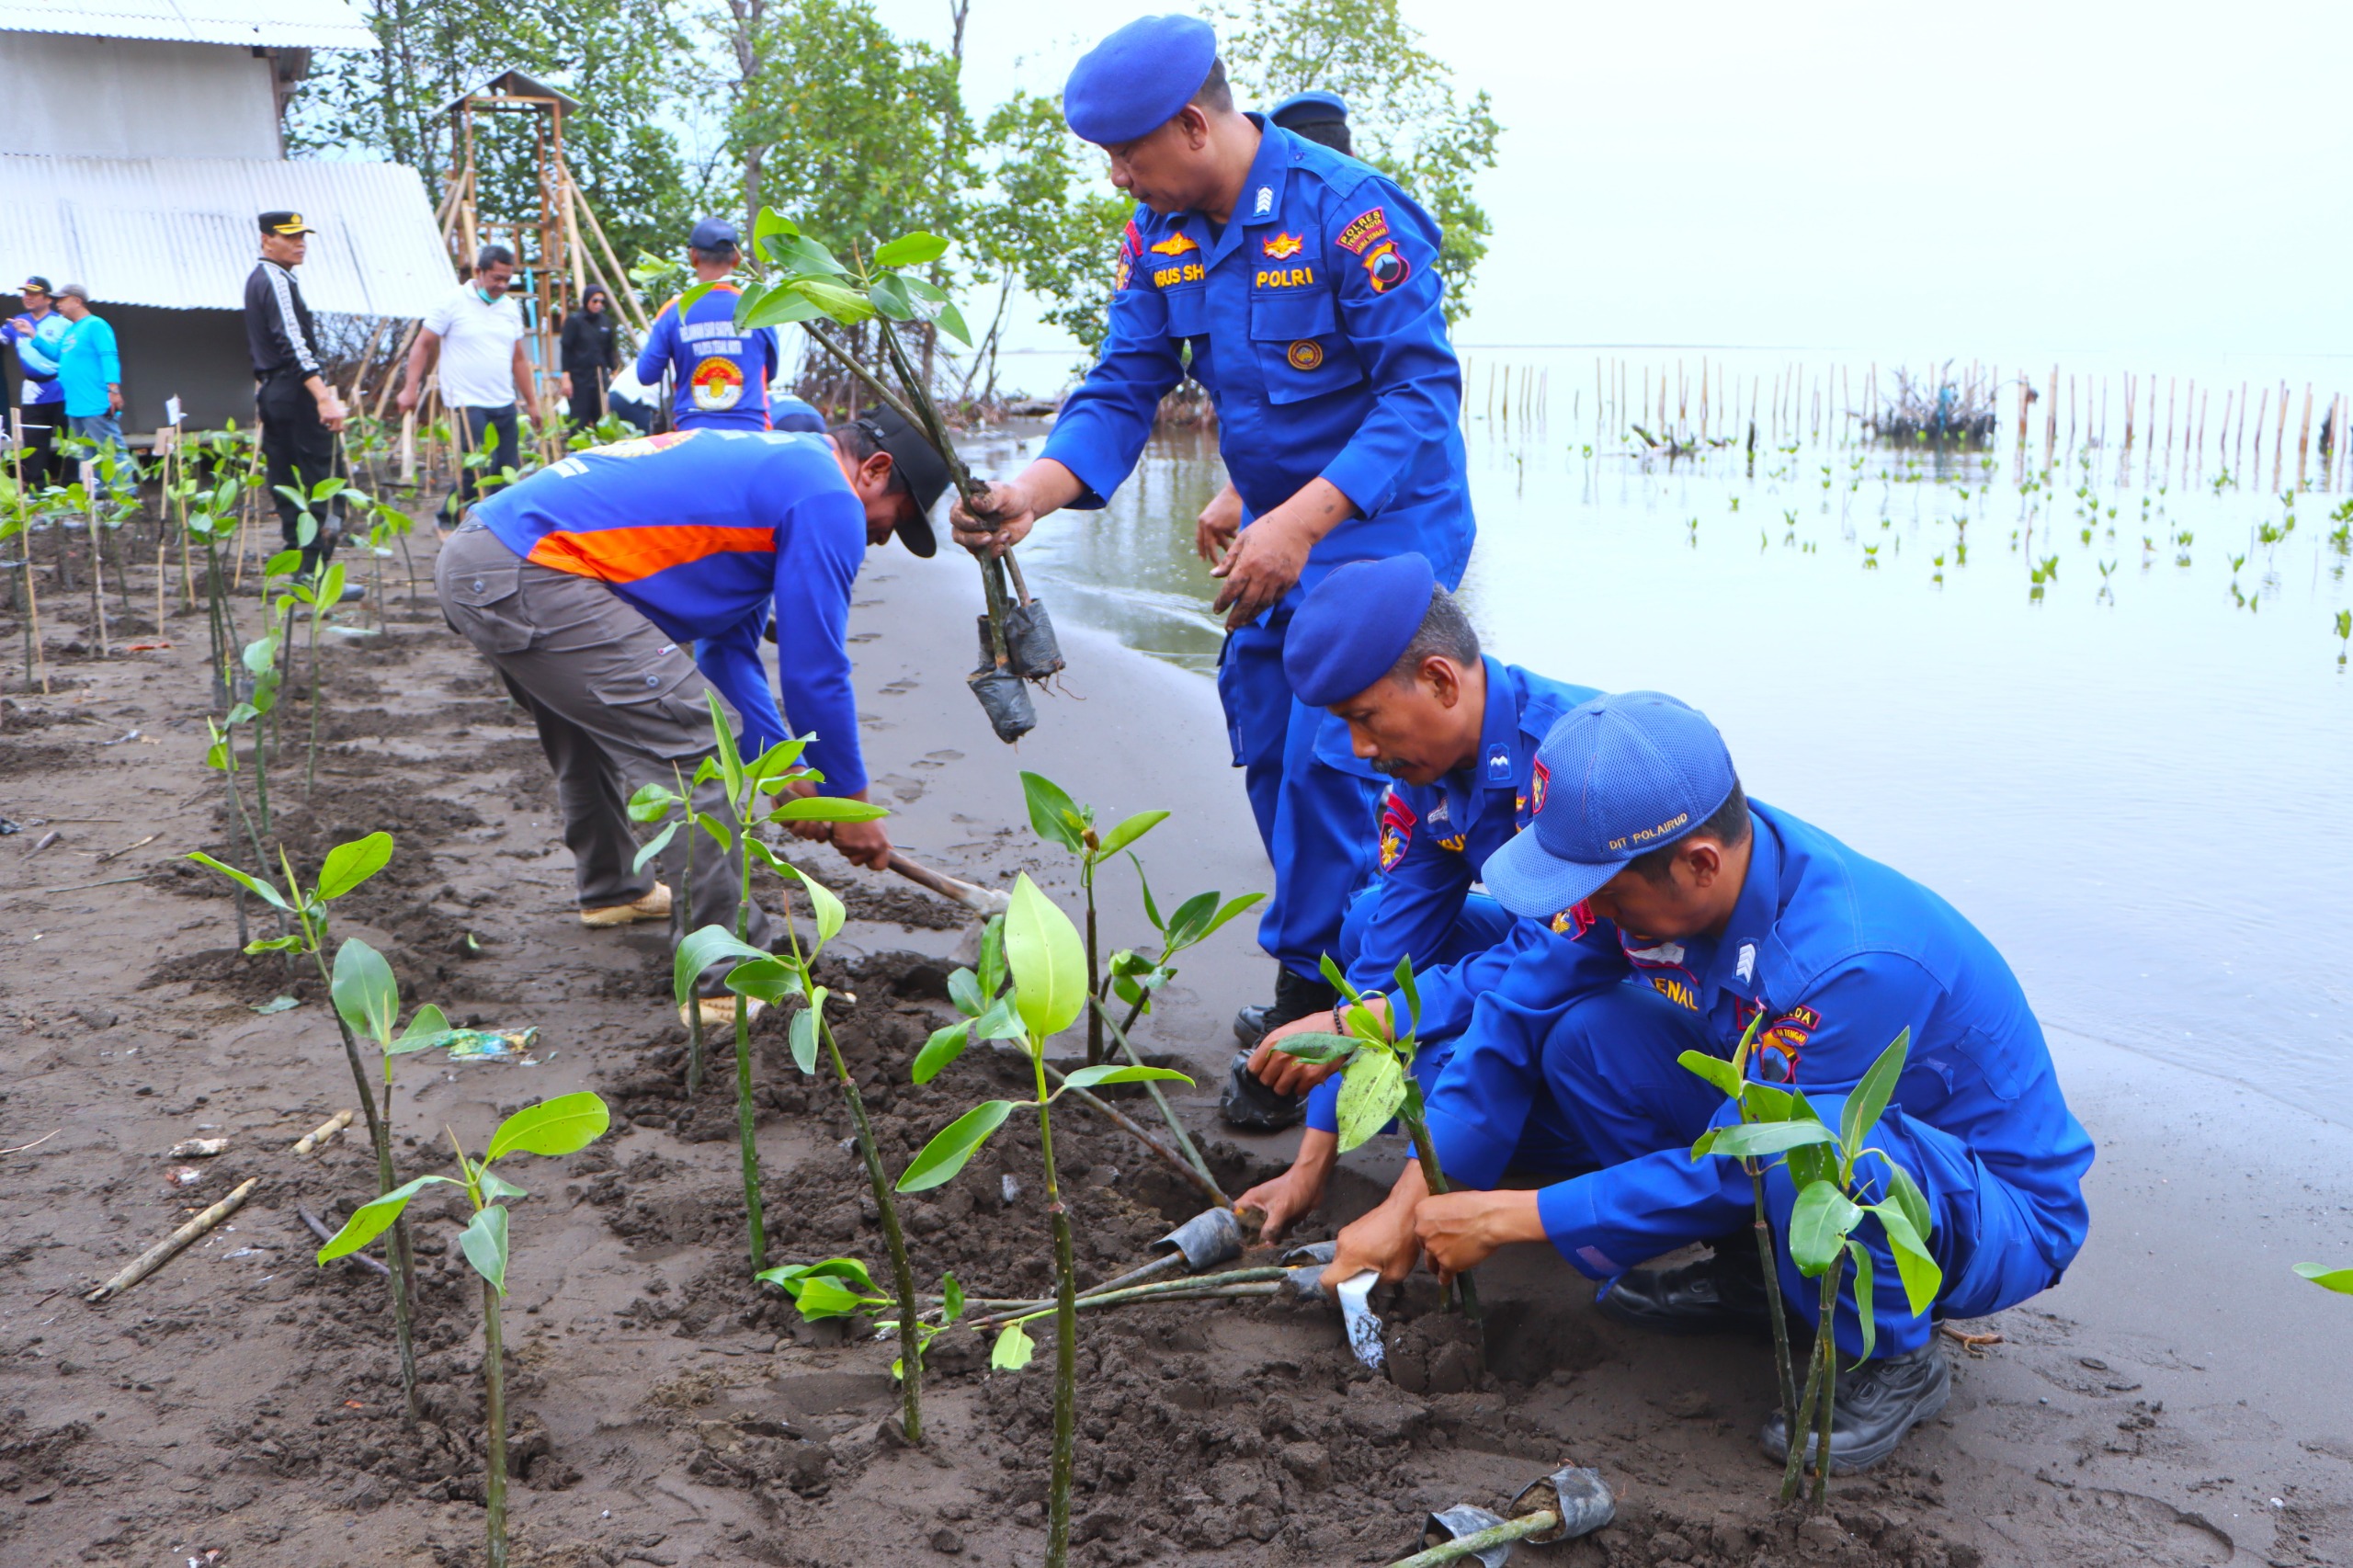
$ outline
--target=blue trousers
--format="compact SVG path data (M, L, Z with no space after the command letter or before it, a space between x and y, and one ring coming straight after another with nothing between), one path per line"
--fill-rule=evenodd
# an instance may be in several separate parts
M1343 917L1351 897L1368 882L1375 865L1381 783L1339 770L1314 756L1315 731L1329 715L1297 702L1281 666L1282 647L1290 610L1284 606L1264 626L1249 625L1228 635L1216 681L1226 718L1233 764L1244 769L1246 794L1274 872L1274 890L1258 926L1259 945L1279 962L1302 978L1316 978L1324 954L1339 955Z
M1609 986L1565 1008L1544 1041L1544 1076L1556 1109L1602 1169L1547 1192L1546 1226L1559 1246L1590 1272L1615 1274L1631 1264L1737 1230L1753 1217L1752 1185L1737 1161L1688 1158L1688 1146L1724 1109L1723 1096L1676 1061L1686 1049L1719 1054L1701 1017L1643 984ZM1987 1170L1954 1135L1891 1108L1864 1140L1901 1164L1925 1192L1934 1219L1930 1247L1945 1276L1935 1315L1977 1317L2013 1305L2057 1282L2038 1239L2041 1228L2025 1195ZM1853 1234L1870 1255L1877 1356L1917 1349L1930 1339L1930 1317L1912 1315L1879 1222L1868 1216ZM1787 1234L1796 1195L1786 1165L1777 1159L1766 1171L1766 1208L1774 1231L1782 1294L1811 1322L1819 1323L1820 1280L1801 1277L1788 1253ZM1863 1352L1852 1258L1844 1269L1834 1324L1836 1343L1849 1358ZM1871 1153L1858 1162L1856 1198L1867 1205L1887 1197L1886 1158ZM1809 1093L1808 1100L1829 1127L1838 1128L1846 1096Z

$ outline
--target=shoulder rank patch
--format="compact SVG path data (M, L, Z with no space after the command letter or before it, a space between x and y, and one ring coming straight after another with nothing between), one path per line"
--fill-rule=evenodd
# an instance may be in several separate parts
M1384 872L1394 869L1408 850L1417 818L1413 810L1393 790L1384 796L1381 823L1379 846L1379 869Z
M1383 207L1375 207L1348 222L1337 236L1336 243L1352 254L1361 256L1375 242L1386 239L1390 233Z
M1193 240L1181 232L1153 244L1148 248L1154 254L1175 256L1197 250L1198 246Z
M1304 247L1303 241L1300 236L1285 233L1279 233L1261 242L1263 254L1271 259L1283 260L1299 254Z
M1384 241L1364 256L1362 263L1371 287L1376 293L1384 293L1403 283L1411 274L1410 265L1392 241Z

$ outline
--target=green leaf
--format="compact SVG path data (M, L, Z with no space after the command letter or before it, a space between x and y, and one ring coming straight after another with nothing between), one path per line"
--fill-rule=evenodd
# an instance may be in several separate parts
M668 788L656 783L646 783L632 793L626 808L631 820L642 823L661 821L670 811L684 803L683 799Z
M991 1366L993 1369L1019 1370L1028 1365L1034 1353L1034 1344L1020 1323L1006 1324L995 1341L991 1353Z
M1751 1082L1742 1085L1740 1097L1742 1106L1750 1119L1756 1121L1785 1121L1792 1119L1795 1104L1790 1092L1770 1085Z
M949 299L946 291L926 279L915 275L903 275L901 280L911 295L917 299L935 304L947 304Z
M1346 1060L1361 1049L1361 1042L1352 1037L1325 1032L1308 1031L1272 1042L1276 1051L1312 1063L1324 1064Z
M972 343L969 328L960 311L954 304L943 302L939 306L934 317L938 328L969 348Z
M963 1289L952 1274L943 1274L942 1328L951 1325L961 1318L966 1298Z
M477 1185L483 1195L494 1201L529 1197L527 1190L488 1169L478 1169Z
M1796 1200L1790 1223L1789 1244L1791 1256L1802 1274L1810 1278L1819 1277L1837 1260L1846 1238L1861 1220L1862 1210L1828 1181L1817 1181L1802 1188Z
M1847 1096L1843 1110L1840 1140L1846 1158L1851 1164L1866 1144L1870 1130L1878 1121L1890 1102L1903 1071L1909 1043L1909 1028L1904 1028L1875 1062L1856 1090Z
M1142 860L1131 852L1129 857L1136 870L1142 900L1149 922L1154 930L1164 935L1164 944L1167 926L1158 913Z
M247 942L244 951L249 955L276 951L290 951L301 949L302 942L301 937L290 935L285 937L271 938L261 938Z
M1005 947L1014 983L1016 1007L1034 1041L1040 1042L1068 1027L1083 1010L1090 987L1084 946L1070 918L1043 894L1025 872L1018 877L1006 919Z
M393 841L390 834L379 831L358 840L337 846L328 852L322 869L315 896L324 903L346 895L384 868L392 854Z
M1818 1123L1768 1122L1748 1124L1730 1124L1711 1128L1692 1146L1691 1156L1694 1161L1711 1154L1732 1158L1751 1158L1784 1153L1791 1149L1831 1142L1831 1134Z
M740 939L724 926L714 924L696 929L679 943L674 960L674 1000L677 1006L684 1008L692 995L697 980L707 969L728 960L768 960L770 954Z
M975 1017L987 1009L988 1000L982 994L977 977L971 969L960 968L951 972L947 983L950 1001L967 1019Z
M1400 993L1404 995L1408 1006L1406 1027L1401 1033L1405 1036L1417 1034L1420 1007L1411 957L1402 956L1393 975Z
M866 1294L880 1294L865 1264L858 1258L838 1256L813 1264L779 1266L764 1270L755 1276L756 1279L777 1285L790 1295L797 1294L802 1281L818 1278L830 1278L851 1284Z
M945 256L949 243L943 238L923 231L915 231L882 244L876 249L871 259L874 267L893 268L926 264Z
M773 1006L780 1003L788 997L801 994L802 988L801 973L796 967L783 960L766 957L736 964L724 978L725 988L737 994L754 997Z
M251 1010L261 1016L271 1016L296 1008L300 1005L298 999L290 995L279 995L267 1002L252 1006ZM269 950L286 950L299 945L299 938L288 937L267 943L257 942L248 944L245 950L249 953Z
M1165 932L1166 948L1172 952L1189 948L1200 940L1216 909L1217 893L1210 891L1187 899L1171 914Z
M1136 813L1118 824L1103 838L1095 855L1099 860L1128 847L1171 814L1163 809Z
M790 280L789 287L801 295L834 322L847 325L853 325L871 318L875 312L864 296L848 288L820 278L801 277Z
M699 282L686 289L676 302L679 319L684 320L688 312L710 293L716 285L716 280Z
M436 1005L426 1004L419 1007L402 1034L385 1048L384 1055L406 1054L444 1043L450 1029L444 1011Z
M517 1151L546 1156L556 1156L573 1153L603 1134L609 1126L609 1109L594 1092L581 1091L558 1096L523 1108L506 1119L494 1132L483 1159L485 1165Z
M2353 1267L2337 1267L2313 1263L2302 1263L2294 1266L2297 1275L2326 1290L2353 1296Z
M426 1186L438 1184L458 1185L451 1177L426 1175L383 1194L355 1210L344 1225L321 1249L315 1258L320 1266L358 1251L393 1224L413 1197Z
M1902 1212L1924 1244L1933 1233L1933 1215L1926 1196L1916 1182L1904 1167L1889 1160L1887 1164L1889 1199Z
M494 1204L477 1210L459 1238L462 1252L472 1267L503 1296L506 1293L504 1280L508 1260L508 1216L506 1208Z
M222 863L201 852L191 852L188 858L228 877L271 905L282 911L290 907L276 888L266 882Z
M1004 959L1004 917L1000 915L988 917L983 930L978 974L982 995L995 998L1004 988L1007 977Z
M1053 782L1038 774L1023 770L1019 775L1033 829L1040 837L1082 857L1086 852L1083 836L1087 825L1086 817L1070 796Z
M334 960L330 996L340 1017L352 1031L389 1051L398 1016L399 999L396 982L387 960L369 944L355 938L343 941Z
M289 549L273 554L264 564L265 578L290 576L299 570L301 561L301 551L298 549ZM307 498L289 487L279 486L278 490L292 498L299 507L307 507Z
M664 826L656 835L639 848L632 861L632 874L639 872L666 848L678 830L680 823L671 822Z
M1223 904L1203 928L1196 941L1204 940L1236 916L1265 901L1268 895L1263 892L1252 892L1238 896Z
M1121 1084L1173 1080L1191 1085L1193 1081L1187 1074L1172 1069L1108 1063L1081 1068L1067 1074L1063 1088L1091 1089L1098 1086Z
M1344 1153L1361 1145L1392 1119L1404 1098L1404 1068L1395 1056L1384 1051L1361 1051L1344 1071L1336 1108L1339 1151Z
M782 236L772 248L777 256L778 265L795 273L817 273L846 276L848 271L824 244L796 232L793 235Z
M780 287L767 290L755 301L746 301L739 307L738 319L740 325L748 331L793 324L819 319L829 319L827 312L800 290Z
M753 253L756 259L776 260L769 248L770 240L779 241L797 237L801 232L795 223L771 208L764 206L756 217L753 227Z
M816 1069L822 1007L828 994L824 986L814 987L806 1006L796 1013L791 1020L789 1031L791 1052L797 1068L806 1075L813 1074Z
M949 1181L1007 1118L1017 1103L1008 1100L990 1100L964 1114L936 1135L915 1157L895 1185L902 1193L926 1190Z
M1873 1293L1874 1286L1872 1256L1861 1242L1850 1239L1846 1244L1846 1248L1855 1266L1855 1294L1862 1339L1861 1360L1868 1361L1875 1349L1876 1331Z
M1926 1235L1914 1228L1911 1220L1899 1206L1892 1202L1871 1207L1888 1239L1911 1310L1915 1316L1928 1312L1942 1288L1941 1267L1927 1250Z
M1019 1040L1026 1038L1026 1027L1015 1009L1014 998L1009 994L998 998L972 1025L972 1037L979 1040Z
M869 1286L866 1294L860 1294L831 1277L813 1276L802 1280L794 1297L801 1318L812 1322L854 1315L881 1300Z
M1688 1071L1701 1077L1728 1096L1737 1096L1741 1092L1742 1081L1733 1065L1722 1059L1694 1050L1687 1050L1678 1054L1678 1062Z
M812 960L841 929L846 920L846 911L842 900L828 888L797 867L788 865L782 869L799 880L810 898L817 928L817 940L810 954Z
M787 738L774 743L746 765L747 777L764 781L776 780L780 782L795 770L795 765L814 738L813 733L807 735Z
M898 276L887 274L876 278L868 290L868 300L877 312L891 321L906 322L913 320L916 313L915 305Z
M1327 982L1350 1004L1361 1003L1361 995L1354 985L1350 983L1332 954L1325 952L1319 958L1319 970Z
M889 809L878 804L840 797L817 795L795 798L781 803L767 814L767 820L779 823L810 822L858 823L877 820L891 815Z
M972 1020L966 1019L934 1030L914 1061L911 1071L912 1081L917 1085L928 1084L941 1071L960 1058L970 1043L972 1028Z

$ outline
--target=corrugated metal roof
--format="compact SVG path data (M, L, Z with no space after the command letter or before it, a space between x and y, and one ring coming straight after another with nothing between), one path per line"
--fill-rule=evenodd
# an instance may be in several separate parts
M358 11L344 0L99 0L86 5L75 0L0 0L0 30L59 33L80 36L146 39L227 45L332 49L374 49L378 42Z
M315 310L396 317L418 317L454 286L455 276L418 174L404 165L327 160L124 159L0 153L0 267L88 285L94 301L176 308L239 309L244 283L258 256L257 213L267 210L299 210L317 230L300 274L306 297Z

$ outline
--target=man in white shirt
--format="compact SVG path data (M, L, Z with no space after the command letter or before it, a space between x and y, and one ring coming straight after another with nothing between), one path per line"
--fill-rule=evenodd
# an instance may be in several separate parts
M494 486L505 471L518 466L517 404L542 419L533 373L522 342L525 327L519 305L506 294L517 261L509 247L491 243L479 250L473 278L426 315L409 358L397 405L404 415L418 405L426 375L438 358L440 390L468 452L489 449L487 465L461 469L458 487L443 510L459 515L476 498L483 475Z

